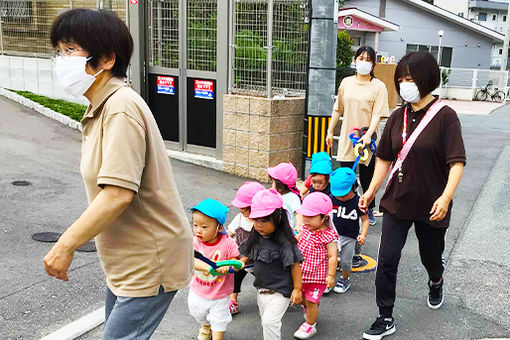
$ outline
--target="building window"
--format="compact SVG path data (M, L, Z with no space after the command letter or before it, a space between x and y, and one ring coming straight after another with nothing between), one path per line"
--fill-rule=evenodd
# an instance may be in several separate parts
M437 59L439 47L436 45L425 45L411 44L407 44L406 49L406 53L418 51L422 51L429 52ZM441 55L440 66L445 67L451 67L453 48L441 46Z
M507 16L505 15L503 15L503 22L507 22L506 21Z
M478 21L486 21L487 19L487 13L483 13L481 11L478 15Z
M499 49L499 55L502 55L503 49Z
M497 20L497 15L495 14L492 15L492 20L495 21Z

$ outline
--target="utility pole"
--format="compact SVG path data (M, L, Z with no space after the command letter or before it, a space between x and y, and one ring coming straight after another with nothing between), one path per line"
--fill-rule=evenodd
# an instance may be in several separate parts
M510 17L509 19L510 11L510 0L508 4L507 16L506 25L505 36L503 46L503 52L502 57L503 59L501 65L501 69L499 70L506 71L507 66L508 52L509 46L510 26Z

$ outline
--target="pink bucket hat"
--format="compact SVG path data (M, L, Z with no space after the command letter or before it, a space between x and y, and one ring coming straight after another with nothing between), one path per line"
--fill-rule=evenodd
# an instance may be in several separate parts
M270 177L276 179L289 186L294 186L297 180L298 174L297 170L293 164L289 162L290 163L279 163L277 166L268 168L267 171Z
M251 206L253 196L259 191L266 189L263 185L258 182L252 181L248 181L239 187L236 193L235 199L231 202L234 207L241 208L246 208Z
M306 196L300 208L295 211L304 216L316 216L322 214L329 214L332 210L333 205L331 199L325 194L321 192L313 192Z
M251 211L249 217L251 219L264 217L270 215L277 209L283 207L283 199L279 193L275 189L272 188L259 191L253 196L251 206Z

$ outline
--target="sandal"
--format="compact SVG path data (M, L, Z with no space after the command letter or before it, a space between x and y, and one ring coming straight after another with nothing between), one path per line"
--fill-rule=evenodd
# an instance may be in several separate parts
M210 326L211 325L202 325L200 329L199 333L197 337L198 340L208 340L212 339L212 332Z
M234 300L230 300L229 303L229 310L231 315L237 314L239 311L239 304L238 302Z

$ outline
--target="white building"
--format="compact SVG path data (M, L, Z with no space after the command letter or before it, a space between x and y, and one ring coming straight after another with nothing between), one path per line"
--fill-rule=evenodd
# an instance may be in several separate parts
M435 0L434 4L453 13L470 20L499 33L504 34L505 32L506 24L508 13L508 0ZM491 57L491 68L498 68L502 65L503 43L496 43L492 46Z

